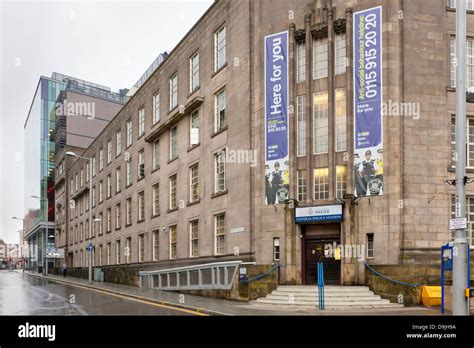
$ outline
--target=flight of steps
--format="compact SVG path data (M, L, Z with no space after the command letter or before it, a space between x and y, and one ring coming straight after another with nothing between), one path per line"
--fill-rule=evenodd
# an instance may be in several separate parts
M390 308L403 308L402 304L391 303L388 299L382 299L379 295L375 295L367 286L325 286L325 309L334 310L363 309ZM318 307L318 286L296 286L280 286L264 298L260 298L252 302L256 304L267 305L273 305L290 306L300 308L311 308L313 309Z

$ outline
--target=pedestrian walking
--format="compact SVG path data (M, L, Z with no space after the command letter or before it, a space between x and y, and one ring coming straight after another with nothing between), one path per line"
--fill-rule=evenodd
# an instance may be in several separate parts
M67 273L67 264L65 263L63 263L62 268L62 273L63 277L66 277Z

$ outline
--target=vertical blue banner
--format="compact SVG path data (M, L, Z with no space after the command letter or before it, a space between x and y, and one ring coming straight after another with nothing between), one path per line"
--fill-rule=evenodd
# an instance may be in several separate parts
M289 140L288 117L288 102L289 98L288 79L288 31L266 36L264 40L265 52L265 78L265 90L264 94L265 104L265 196L266 204L278 204L283 202L289 198Z
M366 196L383 195L383 120L382 109L383 97L382 70L382 6L369 9L354 13L353 18L353 30L354 36L353 40L354 74L354 151L355 196Z

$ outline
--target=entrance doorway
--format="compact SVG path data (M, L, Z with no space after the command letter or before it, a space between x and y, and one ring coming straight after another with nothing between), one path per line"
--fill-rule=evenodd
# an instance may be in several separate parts
M322 262L324 267L324 280L326 285L341 285L341 261L334 258L334 255L325 255L325 247L329 244L333 247L334 243L340 244L340 224L322 224L320 225L303 225L302 254L302 275L304 285L317 285L317 262Z

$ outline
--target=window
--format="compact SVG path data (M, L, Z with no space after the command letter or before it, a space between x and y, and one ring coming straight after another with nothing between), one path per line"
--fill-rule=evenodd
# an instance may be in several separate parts
M126 146L128 147L132 145L132 120L128 120L126 124L127 136Z
M467 221L467 227L466 232L467 236L467 240L470 246L473 247L474 245L474 196L466 196L466 202L465 206ZM456 218L455 208L456 199L455 201L455 195L451 195L451 204L452 218Z
M159 169L160 165L160 144L159 140L156 140L153 144L153 170L155 170Z
M103 181L100 181L99 184L99 203L102 203L103 201Z
M317 154L328 153L328 92L322 92L314 94L313 103L313 153Z
M222 90L215 95L215 132L221 131L221 130L225 129L227 125L226 120L226 95L225 90Z
M169 210L173 210L177 208L177 173L169 178Z
M153 261L158 261L159 259L159 230L155 230L151 233L153 233Z
M96 158L94 155L92 158L93 176L95 176L97 171L96 170Z
M115 244L116 262L116 264L120 264L121 262L121 241L119 240L117 240Z
M329 197L329 191L328 168L320 168L318 169L314 169L314 198L315 200L319 200L328 199Z
M172 76L169 81L169 86L170 92L169 90L170 100L170 110L173 110L178 104L177 97L178 99L178 89L177 80L177 76L176 74Z
M199 54L197 53L191 57L190 60L190 94L199 88L199 59Z
M145 175L145 162L144 149L143 149L138 152L138 179L142 179Z
M199 220L192 220L194 221L190 221L189 225L190 233L190 256L193 257L198 257L199 255Z
M466 10L474 10L474 1L472 0L466 0ZM456 1L458 0L449 0L448 3L450 8L456 8Z
M218 255L224 255L226 252L226 220L225 213L223 213L214 216L214 220L215 242L215 254Z
M80 240L78 241L82 242L84 240L84 236L83 223L81 222L79 226Z
M126 225L131 225L132 223L132 203L131 198L128 198L126 201Z
M159 192L159 183L156 184L152 186L152 216L156 216L160 214L160 206L159 201L160 197Z
M110 173L107 177L107 198L111 198L112 188L111 180L111 176Z
M102 147L99 151L99 171L103 170L104 164L103 149Z
M107 265L110 265L111 263L111 242L108 242L106 246L107 259L106 262L107 260Z
M145 218L145 198L144 191L142 191L138 193L138 221L143 221Z
M116 193L119 193L121 190L121 168L119 167L117 168L116 169Z
M194 202L199 200L199 167L198 162L190 167L190 202Z
M323 78L328 76L328 38L317 38L319 39L314 39L313 44L313 79Z
M222 192L226 190L226 180L225 163L226 153L225 149L220 151L220 152L215 154L215 193L217 193Z
M175 225L169 227L170 248L170 259L175 259L177 256L177 226Z
M116 156L119 156L121 154L122 142L122 133L120 129L116 134Z
M70 180L70 189L71 193L74 193L74 180L72 177Z
M170 129L170 144L169 159L172 160L176 159L177 157L177 124Z
M196 110L191 114L190 119L190 144L191 146L199 144L200 140L199 139L199 114L198 110Z
M273 238L273 261L280 261L280 239L278 238Z
M466 45L466 88L473 87L474 85L474 39L470 38L467 38ZM456 59L456 43L455 37L451 37L451 87L456 88L456 67L455 63Z
M297 96L297 156L299 157L306 156L306 96L302 95L303 96Z
M466 135L467 142L466 143L466 167L470 169L474 169L474 118L467 118ZM455 131L455 118L452 118L451 123L451 139L452 161L452 166L455 166L456 154Z
M98 265L102 266L103 264L103 245L101 245L103 244L99 245L99 253L98 258L99 256Z
M89 182L90 170L90 165L89 160L86 164L85 177L85 182L87 183Z
M346 166L342 165L337 165L336 168L336 198L341 198L341 200L346 193L346 191L347 171Z
M99 235L100 237L103 233L103 214L101 213L99 213Z
M144 260L145 247L144 246L144 234L140 234L138 237L138 262L143 262Z
M84 234L86 239L90 239L92 237L89 234L89 221L87 218L85 222L84 229L85 233Z
M218 70L224 66L226 62L226 27L224 26L214 33L214 54L215 58L214 67L214 71Z
M127 162L126 165L126 183L127 187L132 184L131 166L131 162Z
M160 94L158 93L153 96L153 124L155 124L159 122L160 120Z
M340 34L336 34L335 39L335 71L336 75L343 74L346 72L346 36L345 32Z
M107 145L107 164L110 164L112 160L112 141L110 140L108 140Z
M78 175L76 172L75 177L75 192L77 192L79 187Z
M120 229L121 227L121 207L120 203L117 203L115 209L115 227L116 229Z
M374 234L372 233L368 233L366 236L367 245L366 246L367 254L367 258L374 258Z
M297 170L297 200L301 202L301 201L305 201L307 198L306 178L306 170Z
M84 171L82 168L80 171L80 186L81 188L84 184Z
M131 237L127 237L126 240L125 255L126 259L126 263L130 263L131 257Z
M92 193L92 204L94 208L96 205L96 188L97 187L93 186Z
M304 82L306 79L306 48L304 40L303 42L298 42L297 45L297 83Z
M145 132L145 111L144 107L143 107L139 109L138 114L138 136L141 137Z
M335 105L336 111L335 109L336 117L335 125L336 129L336 152L346 151L346 94L345 89L336 89Z
M106 220L107 218L106 223L106 232L111 232L111 225L112 219L111 208L108 208L107 211Z

